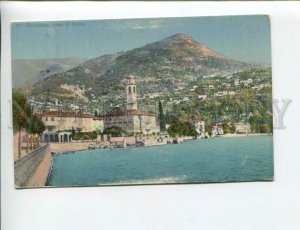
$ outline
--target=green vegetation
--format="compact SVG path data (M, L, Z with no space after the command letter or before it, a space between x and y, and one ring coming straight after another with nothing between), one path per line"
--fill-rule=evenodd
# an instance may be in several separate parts
M163 110L162 104L160 100L159 103L159 113L160 129L161 131L165 131L166 125L165 120L165 116Z
M197 136L197 132L194 125L189 122L185 121L181 121L177 119L173 119L171 123L169 129L168 127L167 131L171 137L175 137L190 136L196 137Z
M33 114L30 106L27 102L26 96L18 90L13 90L12 98L13 106L12 111L13 109L13 123L14 131L19 133L18 134L18 158L22 157L21 156L21 133L22 129L26 129L32 136L32 141L30 142L33 142L33 135L37 135L40 136L45 129L44 123L37 116ZM28 147L27 150L28 152Z
M168 102L163 105L171 116L180 120L191 121L198 117L206 122L206 130L209 132L212 125L217 124L221 124L225 133L234 133L234 123L249 123L251 127L251 132L255 133L259 133L266 130L260 127L261 125L266 124L272 133L272 87L262 87L261 89L255 90L251 89L251 87L258 85L271 83L271 68L263 68L261 69L255 69L244 72L234 74L231 78L227 79L226 77L217 77L197 80L194 84L198 86L194 92L183 90L178 94L172 94L160 99ZM254 81L245 87L237 86L233 86L229 89L225 89L225 84L233 84L232 82L236 79L241 79L242 77L247 79L251 77ZM230 91L234 92L230 95L215 96L214 94L220 91ZM197 95L207 95L207 99L199 99ZM189 101L182 101L183 96L189 97ZM213 89L209 89L207 85L214 85ZM178 103L172 103L174 100L181 101ZM166 119L169 124L171 119ZM173 98L170 104L170 99L167 98Z
M263 124L261 125L260 126L260 133L269 133L270 132L270 128L267 124Z
M228 133L231 134L235 132L235 128L233 124L231 123L230 125L228 122L224 122L222 125L222 127L225 135L226 134Z
M13 105L13 109L12 107L13 113L13 126L15 131L19 132L18 141L18 158L22 157L21 156L21 130L26 128L27 127L28 127L30 115L31 115L31 109L29 105L27 104L27 100L24 94L23 94L19 91L13 91L12 99Z
M71 136L73 140L95 140L97 137L97 132L96 131L92 132L78 132L73 134L72 132L72 136Z
M110 127L109 127L105 129L104 128L103 134L109 134L113 137L117 137L122 136L123 133L125 133L124 130L123 131L120 127L114 126Z
M41 119L36 116L31 114L31 115L28 126L27 125L26 129L29 134L31 134L31 149L32 149L39 146L39 136L43 133L45 129L45 125L44 124L41 120Z

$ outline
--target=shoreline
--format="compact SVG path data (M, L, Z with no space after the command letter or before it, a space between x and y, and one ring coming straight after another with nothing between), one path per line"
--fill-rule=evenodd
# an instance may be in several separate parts
M226 134L217 136L215 137L220 137L224 138L228 137L229 138L236 137L240 137L255 136L271 136L274 134L264 133L252 133L248 134Z
M77 142L55 143L50 143L50 151L52 155L61 154L65 154L77 152L87 150L103 149L114 148L109 142L100 142L93 141L95 142ZM229 138L253 136L271 136L274 134L262 133L254 133L250 134L227 134L211 137L206 139L215 138ZM160 142L156 143L145 143L144 147L148 147L166 145L171 144L166 142L158 143ZM137 144L136 142L135 144L131 144L126 147L141 147L140 145L136 146ZM187 141L192 139L189 138L181 138L183 143ZM199 140L201 139L196 139Z

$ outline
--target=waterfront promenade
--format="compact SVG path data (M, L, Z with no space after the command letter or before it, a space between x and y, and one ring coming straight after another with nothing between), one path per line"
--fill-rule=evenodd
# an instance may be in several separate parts
M30 179L27 185L27 187L42 187L46 185L48 177L48 175L51 169L52 164L52 160L51 151L48 151L45 156L43 160L40 164L36 170L34 174Z
M33 187L40 187L46 185L48 175L51 168L52 160L50 148L49 144L43 144L28 154L22 157L14 162L14 166L15 184L16 188Z

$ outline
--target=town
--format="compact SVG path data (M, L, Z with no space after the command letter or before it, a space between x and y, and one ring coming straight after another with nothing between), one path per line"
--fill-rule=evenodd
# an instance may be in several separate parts
M167 93L147 93L139 94L139 88L133 75L128 75L124 87L124 95L115 95L114 102L109 108L97 109L92 112L81 108L75 104L69 104L69 109L56 99L54 103L48 102L38 102L32 99L27 100L34 115L38 117L44 124L44 130L38 135L39 143L52 143L56 152L71 151L88 148L115 147L124 147L137 144L147 146L171 143L179 143L184 139L213 137L225 135L237 135L255 133L269 133L271 128L264 117L258 124L254 117L262 114L256 114L260 107L264 108L266 104L270 103L270 98L264 98L267 92L271 92L270 70L266 68L238 73L228 74L224 76L213 76L207 77L187 83L179 81L173 84L174 91ZM21 146L15 155L16 159L29 152L35 146L34 137L26 128L21 130ZM74 86L62 85L62 88L71 88L77 92L79 98L83 98L83 90ZM66 147L54 143L66 143L71 143ZM16 134L14 139L16 144L20 137ZM181 134L180 130L190 130ZM261 106L258 102L261 98L265 99L260 101ZM256 101L254 96L259 97Z

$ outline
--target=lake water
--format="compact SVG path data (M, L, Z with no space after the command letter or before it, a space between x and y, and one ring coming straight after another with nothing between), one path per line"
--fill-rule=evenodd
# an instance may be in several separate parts
M49 182L49 186L90 185L133 184L181 183L223 182L242 181L259 181L272 180L273 176L273 140L271 136L249 136L247 137L223 138L214 138L188 141L181 144L176 144L144 148L145 147L132 147L121 149L104 149L83 151L55 156L53 160L53 170Z

